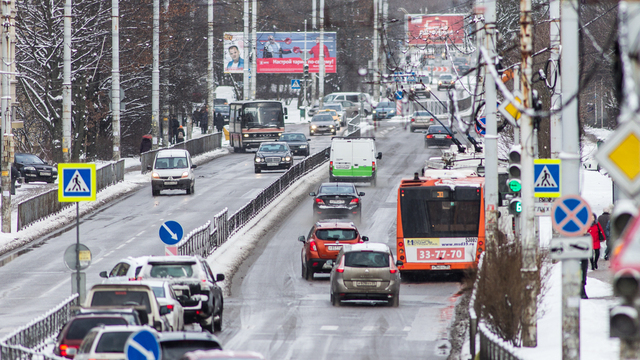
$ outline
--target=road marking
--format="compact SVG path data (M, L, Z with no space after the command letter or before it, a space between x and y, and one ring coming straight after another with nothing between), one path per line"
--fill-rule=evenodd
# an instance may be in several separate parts
M136 233L136 237L142 235L144 233L145 233L146 230L143 230L137 234Z
M48 296L51 293L56 290L63 285L68 283L69 282L68 278L67 280L64 280L59 283L52 288L48 290L41 295L40 294L39 298L43 298Z
M134 237L125 242L127 244L136 239L136 237Z
M420 308L411 325L412 328L407 335L406 341L436 341L438 338L438 330L436 326L433 326L434 321L438 319L440 314L440 309L436 307L423 307Z
M373 331L377 329L379 327L375 326L366 326L362 328L362 331Z
M122 244L117 247L116 248L116 249L120 249L127 244L126 242Z
M321 331L334 331L338 330L339 326L333 326L325 325L320 328Z
M407 332L411 331L412 328L409 326L405 326L402 331Z

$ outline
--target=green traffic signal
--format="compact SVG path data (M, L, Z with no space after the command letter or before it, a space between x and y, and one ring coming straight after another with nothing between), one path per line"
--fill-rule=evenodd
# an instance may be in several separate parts
M522 185L520 180L516 179L510 179L508 182L509 189L513 192L520 192L522 188Z
M512 199L509 204L509 210L511 214L520 214L522 211L522 203L519 197L514 199Z

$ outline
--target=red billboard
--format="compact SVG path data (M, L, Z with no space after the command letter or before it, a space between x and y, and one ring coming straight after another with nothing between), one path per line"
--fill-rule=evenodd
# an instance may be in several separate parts
M464 39L464 15L453 14L437 15L405 14L406 38L407 44L414 45L437 44L442 45L446 43L462 44Z

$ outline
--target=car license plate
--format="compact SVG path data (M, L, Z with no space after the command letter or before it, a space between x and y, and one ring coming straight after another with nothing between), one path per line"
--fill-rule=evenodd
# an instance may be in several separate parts
M166 181L165 180L164 185L177 185L177 181Z
M336 169L341 169L345 170L346 169L350 169L351 166L350 163L338 163L334 165L335 170Z
M450 265L434 265L430 268L433 270L446 270L450 269Z
M46 172L42 171L44 172L40 172L40 176L51 176L51 172Z
M331 245L327 246L327 248L329 251L338 251L342 248L341 247L340 245Z
M280 164L276 163L267 163L267 166L277 166Z
M446 135L435 135L435 138L437 138L441 139L446 138Z
M377 286L377 282L369 281L356 281L355 284L358 287L373 287Z
M329 203L332 204L342 204L345 202L342 200L329 200Z

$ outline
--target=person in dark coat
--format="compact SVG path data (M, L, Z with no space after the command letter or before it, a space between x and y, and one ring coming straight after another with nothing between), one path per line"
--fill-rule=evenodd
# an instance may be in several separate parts
M208 112L207 107L203 107L201 110L200 119L200 123L202 131L202 134L206 134L208 130Z
M179 126L176 131L176 143L180 143L184 142L185 138L185 133L184 129L182 125L179 125Z
M152 135L148 134L144 135L143 135L140 147L140 152L141 154L145 152L150 151L152 148Z
M223 128L224 124L224 120L223 115L219 112L215 112L214 121L214 125L217 131L217 132L221 132Z
M605 229L604 233L605 235L606 248L604 254L604 259L608 261L610 254L612 245L609 239L610 235L607 230L607 226L611 217L612 205L610 205L604 209L602 214L598 218L598 222L603 229Z

